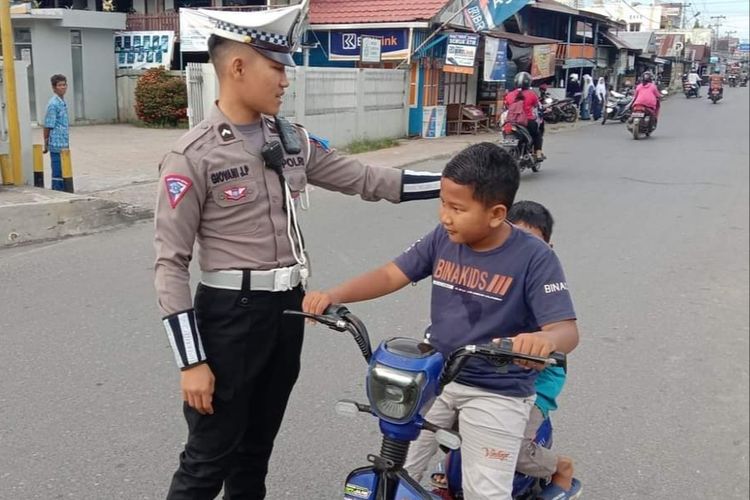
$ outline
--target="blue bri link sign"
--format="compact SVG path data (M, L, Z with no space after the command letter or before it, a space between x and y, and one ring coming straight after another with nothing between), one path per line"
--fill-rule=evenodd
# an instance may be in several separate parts
M409 29L363 29L361 30L333 30L329 32L329 59L333 61L360 61L361 42L362 36L368 36L380 38L381 42L381 48L382 60L399 60L407 58L409 54Z
M513 15L533 0L471 0L466 8L464 14L466 26L474 32L480 32L493 29L498 26L504 21Z

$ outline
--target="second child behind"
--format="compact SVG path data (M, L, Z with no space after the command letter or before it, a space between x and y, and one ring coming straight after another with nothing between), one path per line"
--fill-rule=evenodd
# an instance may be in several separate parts
M541 240L510 224L506 218L519 186L519 173L513 157L497 145L486 142L470 146L454 157L444 169L441 185L440 225L391 262L324 292L310 292L303 301L303 310L320 315L331 303L349 303L381 297L432 275L431 322L430 343L445 355L464 345L487 343L502 337L512 337L514 351L544 357L553 351L569 353L577 346L579 337L574 309L562 268L553 250ZM438 426L450 428L458 417L462 435L462 468L464 493L467 500L489 499L509 500L519 451L534 400L537 370L513 364L504 374L480 360L470 360L454 383L447 385L425 417ZM424 430L411 447L405 467L418 482L437 446L433 433Z

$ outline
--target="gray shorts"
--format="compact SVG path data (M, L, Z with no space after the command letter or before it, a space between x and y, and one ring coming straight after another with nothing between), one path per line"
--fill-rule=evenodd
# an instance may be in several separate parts
M534 440L538 430L544 420L544 418L539 408L535 404L531 410L526 428L524 434L524 439L520 449L516 466L516 470L526 475L534 477L547 478L554 474L557 469L558 455L551 450L542 446L537 445Z

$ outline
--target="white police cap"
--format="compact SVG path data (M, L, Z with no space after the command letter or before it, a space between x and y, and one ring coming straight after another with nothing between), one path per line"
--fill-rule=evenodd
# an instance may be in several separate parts
M304 0L299 4L288 7L251 12L223 11L200 9L201 13L207 16L213 25L212 34L224 38L247 44L251 46L264 56L287 66L294 66L292 55L299 42L308 9L308 0Z

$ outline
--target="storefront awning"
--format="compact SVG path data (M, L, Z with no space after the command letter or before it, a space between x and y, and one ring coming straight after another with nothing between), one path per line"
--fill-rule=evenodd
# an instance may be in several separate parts
M563 64L563 69L591 68L597 67L593 61L586 59L566 59Z

